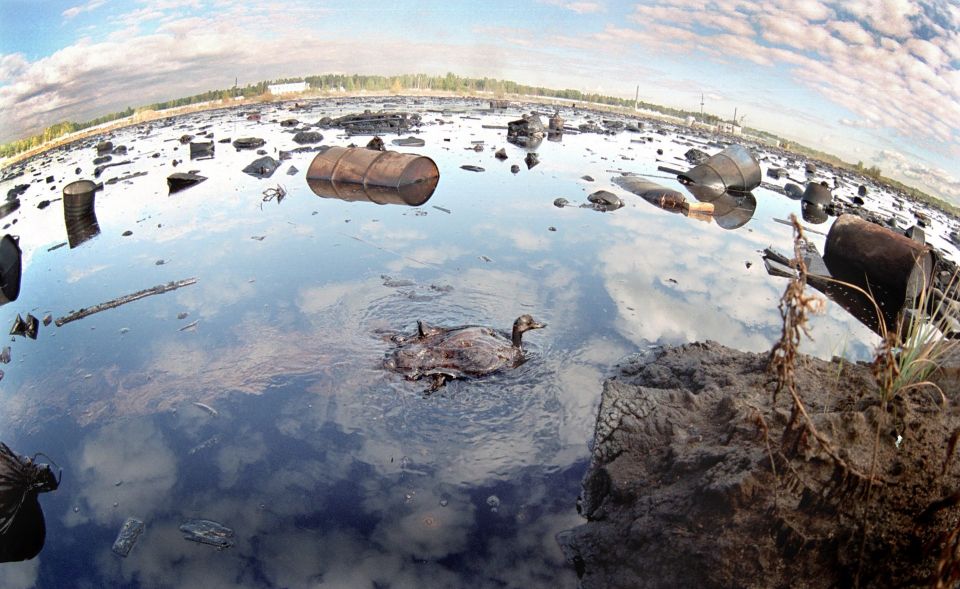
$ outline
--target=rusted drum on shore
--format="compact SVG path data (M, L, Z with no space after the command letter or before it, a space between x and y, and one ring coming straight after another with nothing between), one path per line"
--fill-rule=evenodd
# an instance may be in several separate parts
M333 146L316 155L307 172L308 184L317 196L352 201L363 200L380 204L402 204L417 206L424 204L432 195L439 180L439 171L434 161L426 156L388 151L378 151L361 148L348 148Z
M695 185L712 192L718 197L725 192L748 192L760 185L761 181L761 172L759 164L747 149L740 145L733 145L710 157L704 162L694 167L684 174L679 175L680 182L690 185Z
M906 305L911 306L921 290L929 285L934 261L930 247L889 229L869 222L853 215L840 215L827 234L823 259L834 279L851 283L871 293L885 316L888 327L893 326L893 319Z

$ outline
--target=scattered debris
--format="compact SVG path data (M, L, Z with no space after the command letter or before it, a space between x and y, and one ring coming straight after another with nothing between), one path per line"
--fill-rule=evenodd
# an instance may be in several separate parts
M178 331L182 332L185 331L190 330L194 328L199 324L199 320L196 320L186 325L179 328Z
M564 198L560 197L561 198L558 198L553 201L553 205L558 208L562 208L569 205L570 204L568 200Z
M116 554L122 557L127 557L137 541L144 531L145 527L144 522L136 518L128 517L124 522L112 546L111 550Z
M211 545L221 550L233 546L234 542L233 538L234 534L233 530L215 521L203 519L189 519L179 526L179 530L183 533L186 540Z
M391 133L397 134L408 131L413 127L420 125L421 119L420 114L401 112L383 112L373 113L368 110L361 114L346 115L327 122L328 125L343 128L349 135L365 135L370 134L375 135Z
M182 173L178 172L170 175L167 178L167 182L170 195L171 194L184 190L206 180L207 178L191 172L187 173Z
M302 145L307 144L313 144L321 142L324 136L320 133L315 131L300 131L294 135L293 140L294 142Z
M461 165L460 167L465 170L473 172L483 172L486 170L482 167L473 165Z
M242 171L247 174L257 178L263 179L270 178L280 165L279 161L270 156L264 156L255 160L246 166Z
M605 190L599 190L587 196L589 202L593 204L596 210L605 211L612 211L620 208L624 206L623 202L617 195Z
M524 160L528 169L531 169L540 163L539 157L538 157L537 153L533 152L528 152Z
M190 142L190 160L196 160L211 159L215 157L215 144L211 141L209 142Z
M19 336L24 336L36 340L38 333L39 323L38 319L31 314L28 313L25 319L18 313L10 330L10 335Z
M246 149L256 149L265 145L265 139L254 137L246 137L244 138L239 138L233 141L233 145L237 150Z
M5 346L0 353L0 363L8 364L11 360L11 350L10 346Z
M508 124L507 140L518 145L528 145L539 141L544 137L545 131L543 124L539 116L535 113L524 114L521 119L510 122Z
M146 289L105 302L89 308L82 308L65 316L56 319L55 324L60 327L66 324L109 309L115 308L128 303L150 296L164 293L197 283L197 278L190 278L156 286Z
M378 151L385 151L386 149L385 145L382 139L378 136L374 136L366 145L366 149Z
M188 451L188 455L193 455L215 445L219 443L220 439L218 435L215 435L210 438L193 447Z
M283 185L278 184L275 188L268 188L263 191L263 195L262 202L269 202L275 199L279 205L288 192Z
M193 402L193 406L194 405L206 411L214 417L220 416L219 415L218 411L209 405L201 402ZM195 325L198 322L194 322Z

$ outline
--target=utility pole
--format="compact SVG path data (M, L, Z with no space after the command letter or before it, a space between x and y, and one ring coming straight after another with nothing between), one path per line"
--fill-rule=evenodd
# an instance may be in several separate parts
M635 111L640 109L639 108L639 85L636 86L635 103Z
M704 119L704 95L701 91L701 97L700 106L701 108L700 113L701 117L700 118L702 123Z

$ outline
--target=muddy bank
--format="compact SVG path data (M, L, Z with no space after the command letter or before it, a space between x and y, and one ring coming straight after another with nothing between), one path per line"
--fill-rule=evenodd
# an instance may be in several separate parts
M960 427L955 370L942 388L950 399L941 409L938 393L917 388L894 399L880 427L877 481L872 487L850 474L843 476L812 438L803 435L784 447L781 441L790 416L790 394L782 391L774 404L766 354L743 353L709 341L660 350L622 363L618 375L605 382L595 433L592 463L584 479L579 508L588 522L557 537L586 588L735 587L852 587L861 562L860 587L928 586L942 546L941 535L956 524L957 508L946 508L924 519L919 516L933 503L960 488L957 460L941 475L951 433ZM806 358L796 372L797 386L819 431L829 437L853 468L869 473L880 412L878 391L869 366Z

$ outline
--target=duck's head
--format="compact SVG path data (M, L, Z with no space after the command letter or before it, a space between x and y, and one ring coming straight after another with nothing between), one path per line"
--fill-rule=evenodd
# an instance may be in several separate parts
M514 346L519 348L521 346L522 334L527 331L546 327L546 324L538 322L529 314L524 314L517 318L513 324L512 337L512 342Z

